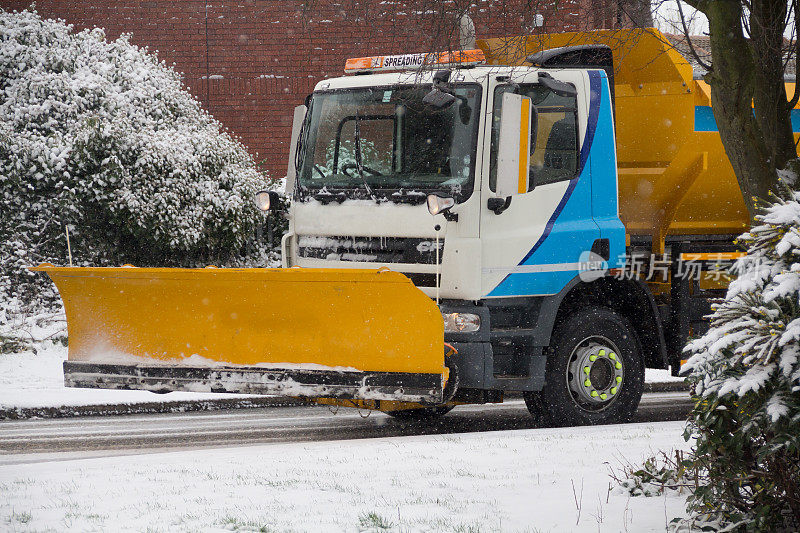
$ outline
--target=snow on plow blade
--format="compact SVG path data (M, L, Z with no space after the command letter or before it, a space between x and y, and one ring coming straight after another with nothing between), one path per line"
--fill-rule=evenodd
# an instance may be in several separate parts
M385 399L429 403L441 402L447 374L443 352L443 322L437 306L402 274L385 270L267 269L72 268L42 265L31 270L46 272L56 284L66 308L70 354L64 365L66 386L167 391L171 390L269 394L317 398Z

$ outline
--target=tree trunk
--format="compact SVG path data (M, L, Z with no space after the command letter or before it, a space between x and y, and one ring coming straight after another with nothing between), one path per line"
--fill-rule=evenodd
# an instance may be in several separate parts
M688 2L704 12L709 19L710 43L714 69L705 77L711 86L712 105L722 142L738 181L751 219L757 212L757 199L767 199L770 192L776 191L777 179L774 152L754 115L752 104L756 86L763 87L760 97L766 98L768 93L774 85L774 80L765 80L762 70L756 64L750 45L744 35L741 22L742 7L739 1L709 1ZM775 135L779 135L776 106L774 113L764 110L770 107L760 100L761 105L757 113L769 124L771 120L775 125ZM779 82L783 88L782 69ZM777 95L773 92L771 96L773 103Z
M787 5L786 0L753 0L751 5L750 24L751 44L756 72L753 97L756 121L760 127L766 143L771 149L770 163L777 169L784 168L787 162L796 157L790 114L785 90L783 56L783 31L786 17Z

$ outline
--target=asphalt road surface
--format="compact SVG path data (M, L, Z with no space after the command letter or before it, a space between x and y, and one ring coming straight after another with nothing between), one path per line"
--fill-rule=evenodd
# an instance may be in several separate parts
M275 442L293 442L314 441L526 429L535 427L522 400L512 400L498 405L468 405L456 407L451 413L432 422L420 423L401 422L381 413L342 408L335 412L325 406L310 406L227 410L204 412L47 419L0 422L0 465L155 452L201 447L234 446ZM692 406L687 392L645 393L634 422L684 420Z

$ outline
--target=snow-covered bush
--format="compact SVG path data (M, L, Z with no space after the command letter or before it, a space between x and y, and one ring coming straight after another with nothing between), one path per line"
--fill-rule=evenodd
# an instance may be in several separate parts
M686 436L696 436L695 467L705 475L705 481L689 499L689 510L705 525L732 530L800 531L800 192L786 191L784 199L779 199L765 209L757 218L758 225L739 239L749 252L738 264L738 279L732 282L724 302L715 307L709 332L686 347L693 354L687 364L696 401Z
M273 244L254 239L257 227L266 222L251 200L255 191L276 186L260 171L242 144L226 132L183 87L180 75L144 49L131 45L126 35L109 43L100 29L77 32L62 21L44 20L34 11L15 13L0 10L0 298L6 298L6 308L38 306L58 300L47 277L30 273L25 267L43 262L67 263L66 227L70 231L72 256L76 265L117 265L129 262L141 266L264 265Z

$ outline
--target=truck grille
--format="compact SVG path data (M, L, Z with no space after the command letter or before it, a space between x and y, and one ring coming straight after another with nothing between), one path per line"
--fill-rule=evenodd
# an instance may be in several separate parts
M436 243L435 239L419 238L373 237L315 236L298 236L298 257L338 261L382 263L436 264ZM439 245L440 252L439 257L440 263L444 242L440 240Z

